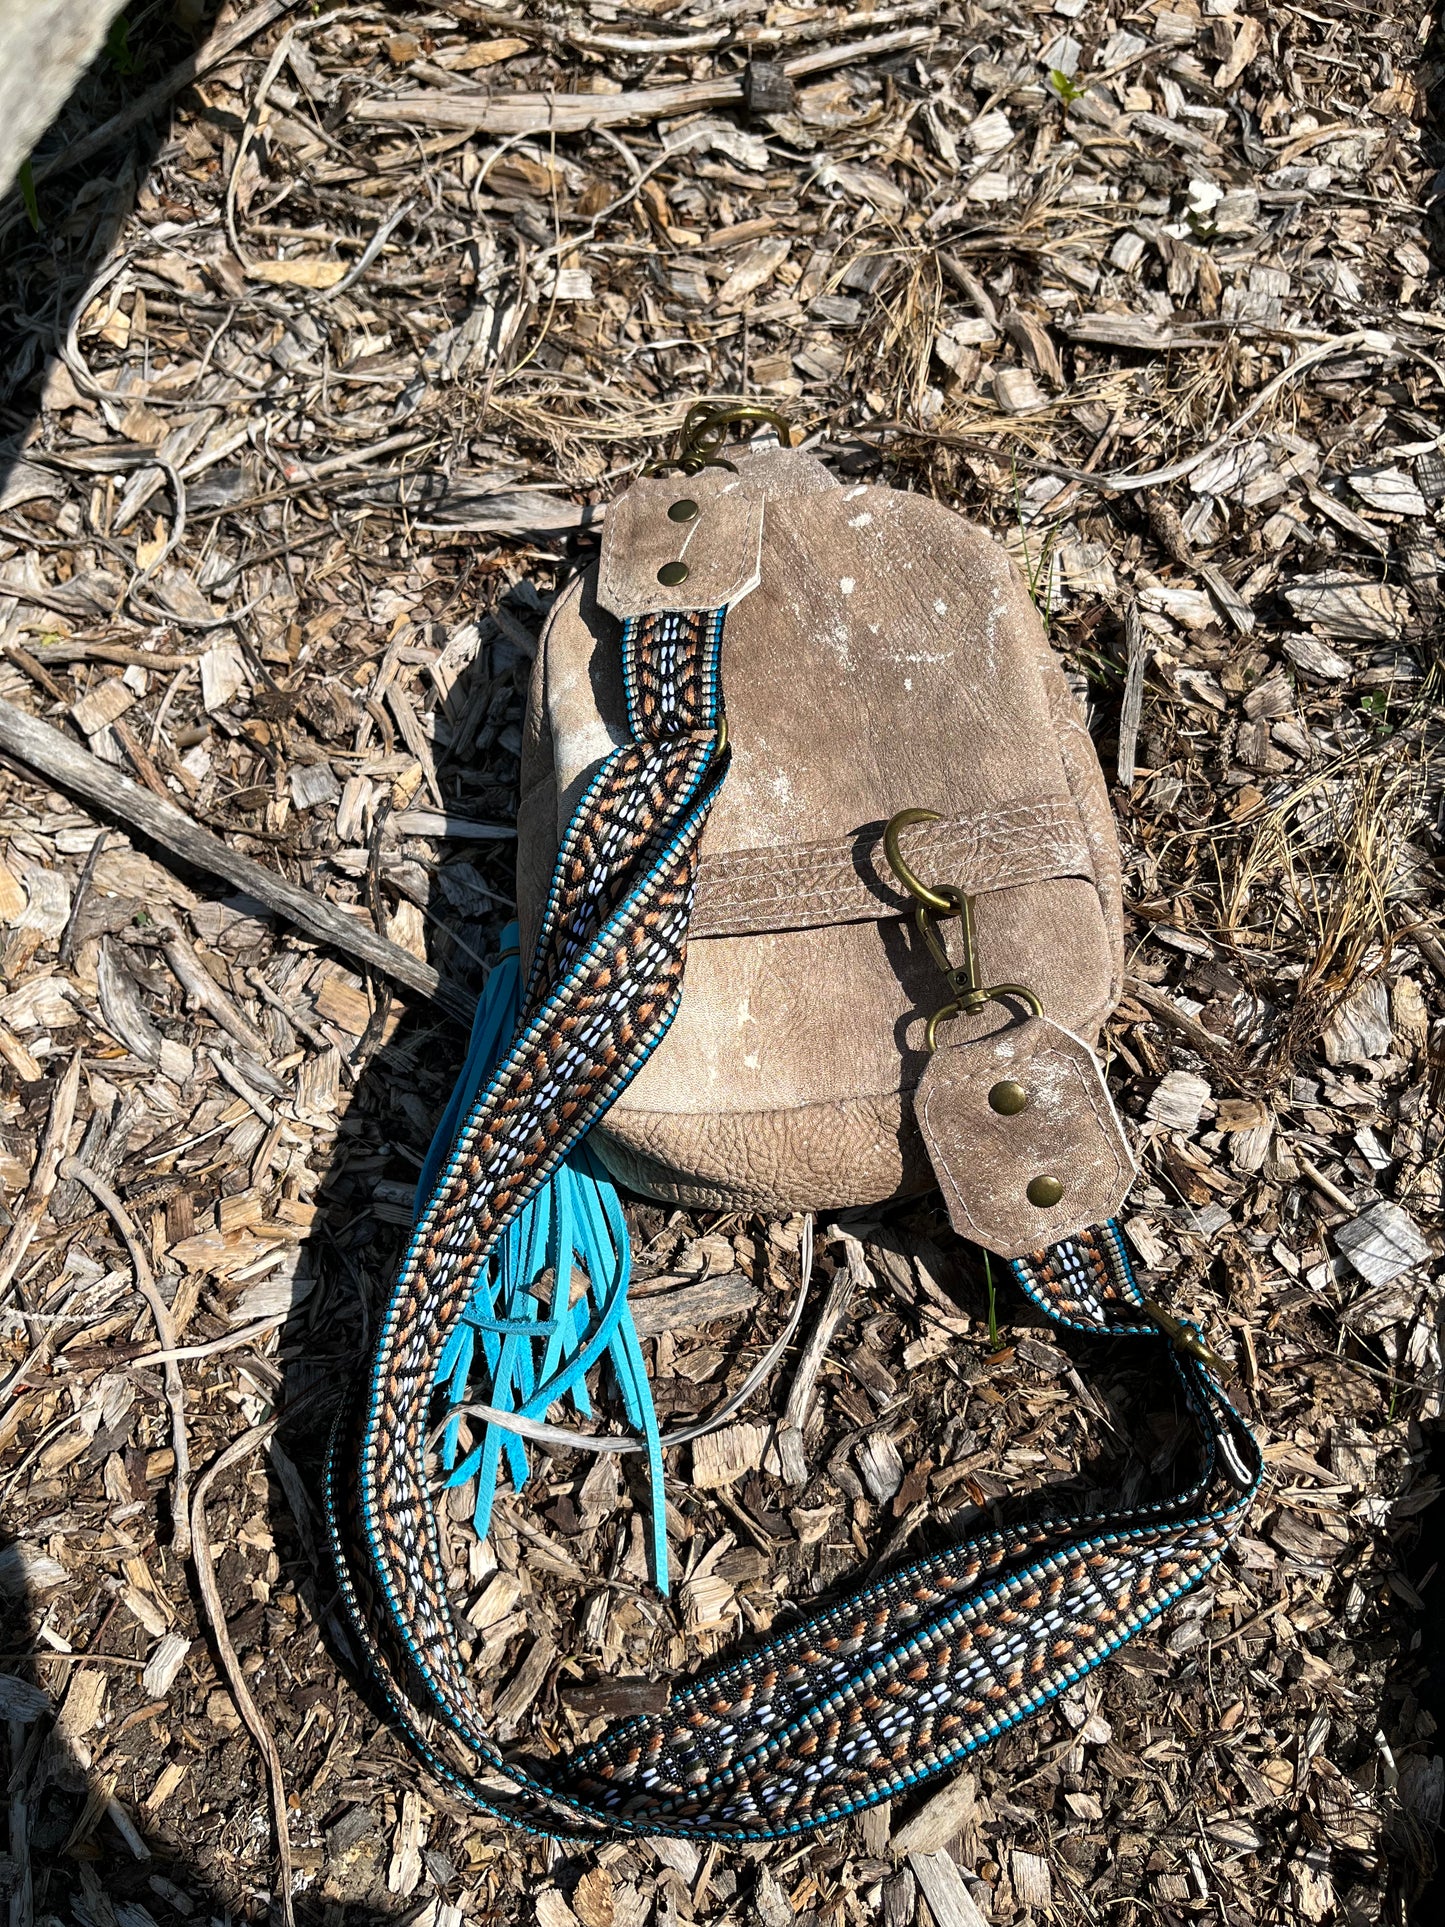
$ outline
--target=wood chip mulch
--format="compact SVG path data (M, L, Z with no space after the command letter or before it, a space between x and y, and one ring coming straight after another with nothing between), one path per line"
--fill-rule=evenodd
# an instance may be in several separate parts
M207 21L136 7L33 160L34 206L3 204L0 695L277 873L433 965L456 1003L474 996L510 911L520 711L540 625L560 585L594 551L599 512L702 395L746 395L785 410L840 473L926 491L988 524L1018 557L1092 717L1126 848L1130 989L1109 1031L1112 1080L1144 1165L1125 1227L1150 1288L1204 1324L1264 1442L1270 1481L1232 1558L1152 1633L947 1784L808 1841L735 1851L657 1840L576 1851L469 1814L419 1771L344 1668L318 1507L318 1460L334 1398L398 1255L420 1161L464 1045L453 1016L7 760L0 769L0 1538L9 1923L128 1927L279 1917L275 1806L289 1835L296 1919L601 1927L1025 1924L1394 1927L1425 1920L1445 1774L1439 1535L1445 1015L1438 584L1445 474L1433 93L1444 68L1432 16L1336 1L1173 0L1118 14L1094 0L912 0L867 10L733 1L295 8L269 3ZM1159 1490L1184 1466L1182 1414L1132 1356L1061 1339L956 1245L933 1198L816 1228L818 1261L799 1347L847 1275L796 1464L774 1442L799 1348L727 1429L669 1455L670 1600L647 1584L644 1493L630 1467L548 1448L481 1546L448 1500L452 1572L498 1731L540 1755L572 1743L815 1594L1023 1503ZM677 1425L720 1407L789 1315L804 1227L632 1207L639 1312L660 1412ZM150 116L98 144L87 136L153 87Z

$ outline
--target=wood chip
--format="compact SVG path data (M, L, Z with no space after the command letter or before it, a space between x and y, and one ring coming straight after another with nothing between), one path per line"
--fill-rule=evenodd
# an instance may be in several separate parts
M136 696L119 677L110 677L100 682L82 698L71 705L71 713L80 728L89 736L97 735L129 710L135 704Z
M910 1858L915 1853L927 1855L938 1853L955 1841L974 1817L977 1807L977 1778L972 1772L962 1771L949 1778L892 1837L894 1854Z
M1048 1863L1043 1857L1015 1849L1011 1851L1009 1862L1011 1878L1016 1896L1021 1906L1047 1908L1052 1904L1052 1882Z
M191 1648L192 1640L179 1634L166 1633L148 1655L142 1678L143 1689L153 1698L164 1698L169 1692Z
M1212 1104L1212 1092L1208 1080L1193 1071L1173 1070L1160 1080L1149 1100L1146 1113L1151 1120L1168 1129L1191 1133L1197 1129L1206 1106Z
M1346 1064L1368 1065L1389 1055L1394 1043L1388 987L1383 977L1373 977L1361 982L1332 1013L1323 1031L1322 1041L1327 1062L1333 1065Z
M714 1320L736 1318L752 1310L757 1304L759 1295L755 1287L739 1273L729 1273L671 1291L652 1293L632 1301L633 1323L640 1339L655 1337L666 1331L696 1330Z
M745 1422L728 1426L694 1440L691 1448L693 1484L700 1489L712 1489L729 1485L746 1473L760 1469L770 1436L770 1428L765 1425Z
M48 1716L53 1709L48 1695L38 1687L25 1679L11 1674L0 1674L0 1718L23 1725Z
M1371 1284L1383 1285L1430 1257L1430 1245L1413 1218L1401 1206L1385 1200L1364 1215L1335 1229L1336 1241L1354 1269Z
M557 1656L557 1648L550 1638L544 1635L534 1640L525 1658L498 1694L494 1702L494 1717L497 1731L502 1738L508 1737L542 1688Z
M985 1919L969 1892L957 1863L945 1852L915 1852L908 1855L908 1865L929 1908L936 1927L988 1927Z

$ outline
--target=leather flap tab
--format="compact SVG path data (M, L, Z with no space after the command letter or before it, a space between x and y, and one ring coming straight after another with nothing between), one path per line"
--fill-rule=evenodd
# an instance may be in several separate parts
M1096 1058L1083 1041L1047 1018L1033 1017L982 1038L955 1044L943 1042L928 1062L915 1096L915 1114L956 1232L1003 1258L1032 1254L1115 1214L1130 1188L1137 1167Z
M745 497L736 476L719 469L688 476L650 478L638 481L609 508L605 519L597 592L598 603L619 617L727 607L737 602L759 583L764 506L762 501ZM693 504L695 514L679 514Z

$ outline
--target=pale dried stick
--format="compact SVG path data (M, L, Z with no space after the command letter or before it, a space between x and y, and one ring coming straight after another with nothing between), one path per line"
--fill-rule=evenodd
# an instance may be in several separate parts
M211 1341L141 1354L128 1362L134 1367L142 1367L182 1360L203 1359L243 1347L268 1334L290 1317L289 1310L268 1317Z
M1125 606L1124 618L1127 664L1124 693L1120 716L1117 757L1117 780L1124 789L1131 789L1135 778L1137 741L1141 721L1146 672L1150 654L1135 598L1130 596Z
M1327 1201L1344 1211L1353 1215L1358 1210L1353 1201L1336 1185L1306 1156L1296 1146L1292 1146L1293 1155L1301 1173Z
M343 912L338 906L291 883L289 879L235 850L171 804L166 803L26 711L0 699L0 748L158 843L197 868L225 878L320 941L381 970L388 977L421 993L470 1026L475 1003L401 946L378 937L367 924Z
M104 1180L74 1157L65 1159L59 1170L64 1179L81 1184L111 1217L127 1248L136 1276L136 1282L149 1307L161 1345L166 1352L175 1352L178 1337L172 1315L158 1288L134 1222L122 1201ZM190 1554L189 1496L190 1462L183 1382L174 1357L167 1357L164 1368L167 1401L171 1411L173 1452L175 1461L172 1548L181 1560Z
M830 1237L841 1238L845 1252L845 1267L834 1276L819 1319L802 1351L776 1438L782 1475L789 1484L800 1485L807 1481L807 1466L802 1436L818 1377L828 1349L848 1309L855 1289L872 1281L860 1240L834 1226L830 1228Z
M252 140L260 125L267 95L286 60L296 31L294 26L284 34L273 50L251 102L239 137L234 161L228 179L223 202L223 216L227 234L237 258L248 271L252 264L240 243L236 222L236 208L238 184Z
M275 1895L285 1927L296 1927L292 1895L293 1874L283 1767L275 1741L247 1685L238 1656L230 1638L217 1581L204 1508L214 1479L262 1445L278 1427L274 1418L252 1428L220 1453L197 1482L191 1512L192 1554L204 1608L233 1701L261 1753L266 1770L278 1861Z
M27 1190L0 1251L0 1293L10 1285L39 1226L56 1183L75 1112L82 1061L77 1050L57 1084L46 1125Z

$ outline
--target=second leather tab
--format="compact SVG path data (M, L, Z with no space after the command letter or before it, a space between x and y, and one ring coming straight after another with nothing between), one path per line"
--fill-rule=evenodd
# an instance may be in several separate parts
M1006 1259L1030 1254L1115 1215L1136 1176L1136 1165L1095 1056L1080 1039L1045 1017L1030 1017L985 1037L955 1044L943 1042L930 1059L915 1095L915 1115L956 1232Z

